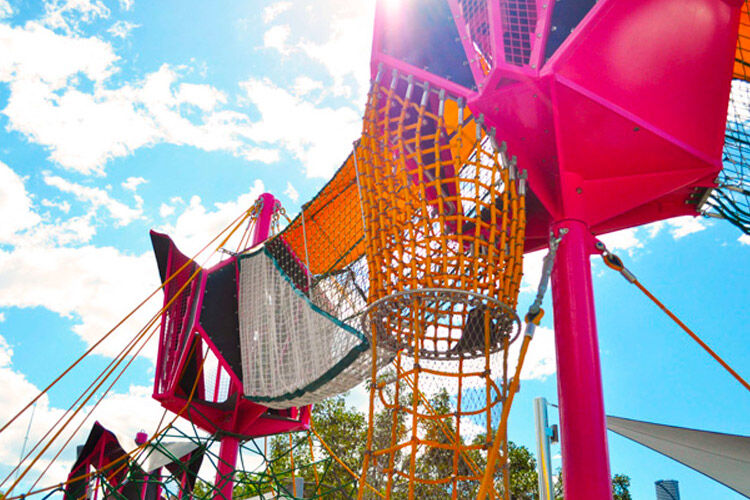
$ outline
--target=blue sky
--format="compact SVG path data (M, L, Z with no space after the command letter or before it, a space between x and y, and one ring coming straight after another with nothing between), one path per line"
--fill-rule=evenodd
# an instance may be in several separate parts
M346 157L360 131L368 74L373 4L367 0L316 0L285 2L202 2L196 1L0 0L0 263L0 417L2 423L158 284L148 238L148 228L166 230L189 252L197 249L265 190L275 194L291 214L314 195ZM750 396L638 291L596 259L593 263L606 409L611 415L739 434L750 434ZM643 282L746 377L750 356L746 340L750 241L726 222L681 218L603 237ZM631 476L635 498L654 498L653 481L678 478L684 499L740 498L718 484L625 439L610 435L611 469ZM546 303L547 315L534 342L510 420L510 439L533 448L532 400L539 395L556 402L551 305ZM95 413L104 424L131 433L150 426L161 414L150 398L154 350L138 360ZM145 318L139 315L109 344L38 404L30 442L44 430ZM0 435L0 474L17 461L28 418ZM527 257L520 311L529 305L538 279L541 254ZM58 479L73 458L69 451L52 471ZM352 403L363 400L355 391Z

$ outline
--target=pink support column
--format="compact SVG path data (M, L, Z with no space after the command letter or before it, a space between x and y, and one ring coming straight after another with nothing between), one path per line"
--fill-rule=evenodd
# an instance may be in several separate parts
M236 464L240 443L238 438L231 436L224 436L221 441L219 453L219 460L215 484L217 492L213 499L218 500L231 500L233 488L233 473L236 467Z
M264 193L259 196L263 203L256 223L252 245L253 247L261 243L267 239L270 231L270 227L272 220L272 216L278 203L274 196L268 193Z
M594 250L594 240L586 224L581 221L569 219L554 223L552 228L555 234L565 233L559 247L552 277L552 282L562 454L564 496L566 500L611 500L612 494L600 365L590 262L590 257Z
M224 436L221 441L219 453L219 461L215 483L217 491L214 498L222 500L231 500L233 491L233 472L236 468L236 464L240 443L238 438L231 436ZM259 196L263 203L257 219L252 244L253 247L263 242L268 238L273 214L276 208L277 200L271 194L265 193Z

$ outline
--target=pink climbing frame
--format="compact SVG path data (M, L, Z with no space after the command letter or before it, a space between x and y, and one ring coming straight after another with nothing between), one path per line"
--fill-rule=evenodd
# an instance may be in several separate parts
M241 374L236 373L199 321L208 276L229 266L234 266L237 274L236 257L227 258L212 268L201 270L176 248L166 236L155 234L170 244L164 278L171 278L165 287L164 305L171 303L162 319L153 397L167 409L179 414L203 430L221 436L221 442L216 482L217 490L215 498L232 499L233 477L240 444L244 439L309 429L311 412L310 406L280 410L273 410L244 398ZM279 203L271 194L262 194L262 206L255 224L255 231L251 246L259 245L268 237L273 214ZM190 394L194 382L182 382L193 379L184 375L192 370L198 381L191 399ZM214 364L216 374L208 374L208 360ZM173 300L174 295L189 281L188 287ZM201 271L196 278L189 280L196 270Z
M682 215L697 215L696 202L712 187L721 168L721 157L741 1L737 0L602 0L590 3L590 9L553 53L545 54L556 18L554 10L582 2L543 0L446 0L475 85L471 88L393 57L394 33L400 31L406 41L415 12L394 2L382 0L377 3L371 65L372 78L379 74L386 86L394 71L430 83L431 89L443 89L454 98L462 97L475 117L481 117L487 128L494 127L529 178L527 251L546 247L550 233L563 234L552 279L565 496L569 500L595 500L611 498L611 490L602 384L589 258L595 252L595 235Z

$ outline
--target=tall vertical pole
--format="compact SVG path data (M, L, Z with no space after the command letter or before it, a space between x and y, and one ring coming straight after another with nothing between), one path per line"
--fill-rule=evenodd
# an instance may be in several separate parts
M259 198L263 202L257 219L255 222L255 229L251 246L255 246L263 242L268 238L273 215L276 209L277 201L274 196L268 193L262 193Z
M548 423L547 406L546 398L539 397L534 400L535 427L537 442L537 464L539 495L539 500L554 500L554 494L552 481L551 468L550 446L551 430Z
M590 256L595 251L594 240L586 224L579 220L569 219L552 224L554 235L564 234L558 249L556 261L552 276L552 282L560 419L564 496L566 500L608 500L612 498L601 374L590 263Z
M215 484L216 490L215 500L231 500L233 487L233 474L236 467L236 463L239 449L239 439L233 436L224 436L221 440L217 473Z
M219 500L231 500L234 484L233 479L233 475L236 465L239 450L240 442L238 438L233 436L224 436L221 440L219 455L219 460L215 482L216 492L214 499ZM273 215L276 209L277 201L271 194L265 193L258 198L262 200L262 206L255 222L255 230L251 246L255 246L261 243L267 239L269 234Z

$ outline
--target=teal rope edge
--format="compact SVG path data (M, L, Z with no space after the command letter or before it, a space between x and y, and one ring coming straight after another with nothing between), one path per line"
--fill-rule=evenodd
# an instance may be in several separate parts
M306 386L295 391L274 397L254 396L245 396L246 399L256 402L270 402L281 401L298 398L307 393L313 392L334 378L349 366L371 347L369 341L361 332L342 322L337 318L317 306L301 291L295 285L279 265L277 259L264 247L254 252L238 256L239 261L250 258L262 253L273 262L276 269L298 296L302 298L311 309L346 331L352 334L363 342L353 348L338 362L320 377Z

